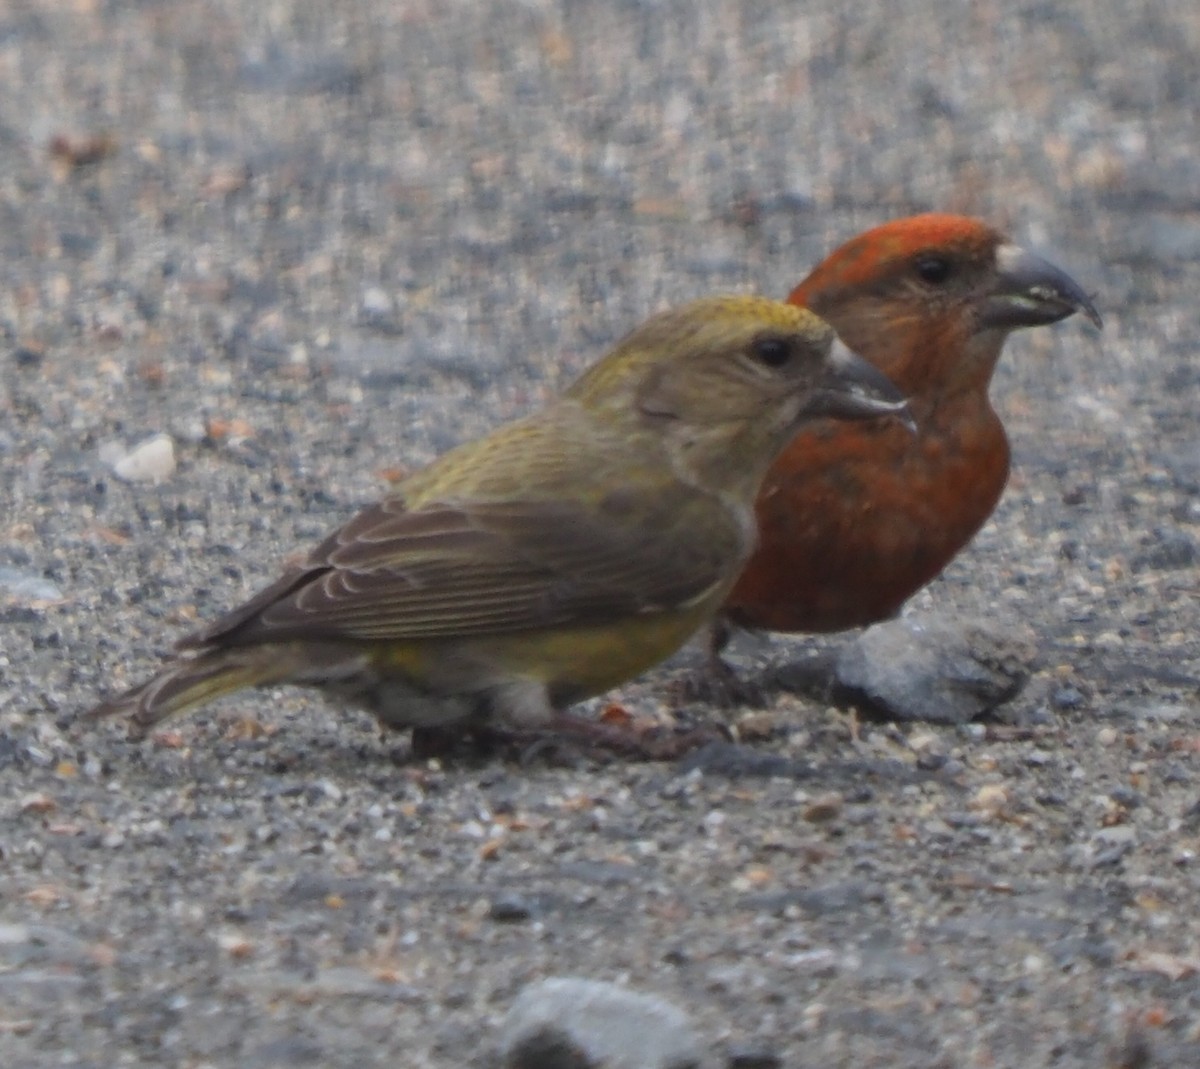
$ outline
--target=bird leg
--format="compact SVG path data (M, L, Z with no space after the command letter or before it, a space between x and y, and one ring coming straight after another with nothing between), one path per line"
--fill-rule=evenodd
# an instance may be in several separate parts
M760 682L745 680L720 655L732 635L733 626L726 619L719 617L711 625L707 636L705 665L690 671L671 686L671 697L676 706L697 702L725 710L741 707L764 708L769 704L766 688Z

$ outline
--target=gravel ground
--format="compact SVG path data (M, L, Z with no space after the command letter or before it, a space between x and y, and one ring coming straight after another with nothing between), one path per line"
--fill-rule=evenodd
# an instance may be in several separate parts
M1200 670L1196 293L1200 285L1200 10L1193 0L954 3L508 0L269 0L28 0L0 5L0 496L0 1062L6 1066L487 1066L501 1016L530 981L564 973L656 992L692 1014L715 1066L1134 1067L1200 1065L1200 733L1193 721ZM470 757L423 765L364 717L295 691L238 696L135 746L118 727L74 721L98 694L139 678L179 634L273 578L280 561L386 490L388 477L533 406L652 310L719 289L784 293L826 250L867 225L928 207L984 214L1094 287L1108 324L1102 336L1076 322L1014 338L994 389L1015 443L1015 476L994 521L916 606L976 620L1003 610L1037 634L1037 673L997 726L888 725L783 692L749 718L738 758L669 766ZM171 435L177 465L161 483L121 481L111 461L156 433ZM612 697L654 714L680 670L669 665ZM745 643L743 661L782 664L837 640Z

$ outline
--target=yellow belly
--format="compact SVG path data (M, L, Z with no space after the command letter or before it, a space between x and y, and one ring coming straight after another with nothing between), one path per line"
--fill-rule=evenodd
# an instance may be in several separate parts
M644 672L679 648L711 617L713 598L683 611L653 613L601 625L567 627L457 640L442 640L382 645L371 660L382 675L397 674L439 694L479 692L509 681L522 680L544 684L554 706L560 707L602 693Z

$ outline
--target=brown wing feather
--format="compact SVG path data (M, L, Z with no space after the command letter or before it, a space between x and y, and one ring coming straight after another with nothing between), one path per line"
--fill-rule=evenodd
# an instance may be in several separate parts
M180 644L192 649L300 639L337 638L385 641L493 634L580 622L595 623L689 603L727 577L742 550L736 517L731 516L704 539L677 537L689 513L687 497L700 492L676 485L657 497L648 510L621 509L638 518L634 524L594 513L574 503L540 501L429 505L407 512L401 499L388 500L359 514L316 549L305 566L290 572L239 608Z

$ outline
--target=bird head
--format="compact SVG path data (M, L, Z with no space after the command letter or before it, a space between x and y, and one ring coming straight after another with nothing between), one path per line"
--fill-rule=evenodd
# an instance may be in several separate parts
M859 419L893 415L908 420L904 398L884 375L837 340L831 327L809 310L764 298L741 296L704 299L654 317L623 340L611 355L582 376L566 394L594 411L634 411L643 431L660 435L689 465L761 473L803 421L823 417Z
M934 383L943 388L987 384L1008 333L1015 329L1050 324L1081 311L1098 329L1102 321L1090 297L1072 278L1051 263L1020 248L982 220L947 214L924 214L889 222L859 235L835 251L792 291L788 301L810 308L829 322L848 345L865 355L909 394L920 395Z

